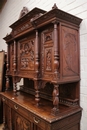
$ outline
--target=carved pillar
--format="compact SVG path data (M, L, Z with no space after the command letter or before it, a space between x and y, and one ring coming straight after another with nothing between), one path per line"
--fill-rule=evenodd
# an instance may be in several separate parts
M18 95L17 94L17 88L16 77L13 77L13 88L14 96Z
M53 97L53 103L54 107L51 112L53 115L57 115L59 111L59 87L58 89L59 85L58 84L54 84Z
M54 25L54 70L55 76L58 72L59 65L59 61L57 60L59 60L58 47L58 31L57 22L55 20Z
M39 47L38 43L39 45L38 40L38 31L36 29L36 37L35 50L35 68L36 74L36 78L38 78L39 68Z
M39 70L39 47L38 43L39 45L38 40L38 30L36 30L36 36L35 49L35 80L36 78L35 85L35 92L36 92L35 96L36 106L39 106L40 97L39 94L39 81L38 80L39 76L38 78Z
M15 77L16 69L16 61L17 63L16 58L16 41L14 39L14 62L13 60L14 71L13 84L14 89L13 87L14 95L17 95L16 91L17 91L16 76Z
M8 48L9 48L7 44L7 58L6 69L6 89L5 90L7 91L9 87L9 78L7 74L9 71L9 49Z
M9 88L9 78L7 74L6 75L6 90L5 88L6 92Z
M1 99L3 100L3 126L4 124L3 130L6 130L6 126L5 117L5 98Z
M13 64L14 68L14 72L16 72L16 61L17 63L16 58L16 41L14 39L14 63Z
M36 90L35 93L36 91L35 97L36 105L38 108L40 100L39 89L39 81L35 81L34 83L36 84L34 85Z
M7 69L7 73L9 70L9 48L7 44L7 63L6 65Z

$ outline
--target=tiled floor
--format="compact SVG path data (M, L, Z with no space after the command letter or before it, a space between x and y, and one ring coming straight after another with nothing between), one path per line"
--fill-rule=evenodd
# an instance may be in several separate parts
M3 128L3 124L0 124L0 130L4 130L1 128Z

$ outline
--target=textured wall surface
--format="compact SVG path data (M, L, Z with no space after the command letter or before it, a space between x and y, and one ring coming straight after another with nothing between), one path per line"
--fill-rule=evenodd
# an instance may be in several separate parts
M33 9L34 7L38 7L48 11L51 9L55 2L57 4L58 8L74 15L79 17L83 19L83 20L80 26L80 61L81 65L80 63L81 72L80 70L81 75L81 79L80 86L81 84L80 95L80 102L81 106L83 109L81 121L81 130L87 130L87 83L86 85L87 77L87 0L7 0L7 1L2 10L0 13L0 50L7 50L6 44L4 40L3 39L6 35L6 34L11 32L11 29L9 27L12 23L16 21L19 17L20 12L23 7L24 6L28 7L29 10Z

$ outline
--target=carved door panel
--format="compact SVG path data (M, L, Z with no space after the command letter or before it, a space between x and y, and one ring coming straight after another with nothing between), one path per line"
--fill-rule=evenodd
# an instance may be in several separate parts
M16 124L15 128L17 128L14 130L31 130L31 123L23 117L16 113L15 116L17 117L15 118L16 120L15 119Z
M12 125L12 130L16 130L15 121L16 123L16 118L15 114L16 114L14 110L12 108L11 115L12 121L11 119Z
M18 58L17 62L18 60L18 75L21 75L22 76L31 78L34 77L35 63L35 36L31 37L27 37L19 41L18 42L18 55L17 60Z
M53 39L53 28L52 27L48 29L43 31L41 34L41 50L42 48L41 53L42 66L41 69L42 67L41 73L42 71L42 78L48 80L49 80L53 78L54 66L53 67L54 63L53 65L54 61L54 56L53 58L54 54L53 56L54 51L53 44L54 46Z
M62 56L59 57L62 57L62 61L61 59L62 65L62 74L63 78L66 78L66 80L69 76L69 78L71 77L70 81L72 78L76 78L79 77L79 46L78 41L79 43L78 38L78 30L73 29L68 27L62 26L62 39L61 37L62 43L61 41L62 45L61 43L62 48L61 53Z
M5 128L9 130L10 130L10 126L11 118L11 109L6 103L5 105Z

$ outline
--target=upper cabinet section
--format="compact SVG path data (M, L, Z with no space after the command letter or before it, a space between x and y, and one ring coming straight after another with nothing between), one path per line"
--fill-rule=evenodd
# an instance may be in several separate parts
M12 24L10 27L13 29L12 34L13 35L16 37L17 37L26 33L33 30L34 28L31 22L33 17L33 19L35 19L39 17L45 13L46 11L36 8L32 9L34 10L28 11L29 10L25 7L23 7L23 9L20 14L19 19L19 20Z
M36 80L41 80L54 83L58 83L58 84L70 82L74 81L78 81L80 80L79 51L79 26L82 20L83 19L81 19L63 11L59 9L58 9L56 5L54 5L52 9L48 12L45 11L41 9L35 8L29 12L25 6L21 12L18 20L10 26L12 28L12 32L4 38L8 46L7 70L8 75L12 75L26 78L30 78Z

